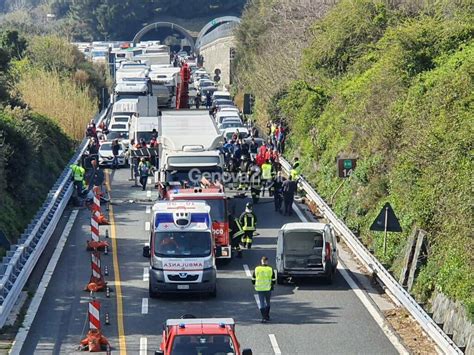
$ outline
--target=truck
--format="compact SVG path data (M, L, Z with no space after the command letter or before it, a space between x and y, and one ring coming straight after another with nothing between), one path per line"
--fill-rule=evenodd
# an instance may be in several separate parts
M136 116L138 115L133 115L130 122L129 131L129 139L134 141L136 143L143 139L148 144L152 138L154 128L157 132L158 130L159 124L158 120L158 116L142 117Z
M150 258L149 275L149 297L154 298L166 293L206 293L215 298L217 293L216 280L216 268L214 251L214 242L211 230L210 206L204 202L194 201L162 201L155 203L152 209L151 231L149 245L144 246L143 255Z
M123 99L131 99L136 98L140 96L146 96L152 94L152 88L151 83L149 80L141 78L124 78L116 83L114 90L114 102Z
M207 111L191 110L163 111L159 123L160 161L159 178L161 189L165 183L173 181L193 183L198 185L205 173L212 180L221 179L224 165L224 159L219 149L223 143L223 138L212 118Z
M188 318L186 319L168 319L164 326L160 350L154 352L158 355L189 354L219 354L252 355L252 349L242 349L237 339L235 329L235 321L231 318Z
M323 223L301 222L288 223L283 226L279 232L277 238L276 260L277 276L277 283L282 284L289 278L304 278L325 277L328 283L332 283L338 262L338 254L336 237L333 228L328 224Z
M166 191L165 199L171 201L205 201L211 208L210 213L212 221L212 234L214 238L215 246L215 256L219 259L230 260L231 256L231 238L229 228L229 217L228 198L225 193L224 186L218 183L211 183L206 181L203 188L182 188L174 186Z

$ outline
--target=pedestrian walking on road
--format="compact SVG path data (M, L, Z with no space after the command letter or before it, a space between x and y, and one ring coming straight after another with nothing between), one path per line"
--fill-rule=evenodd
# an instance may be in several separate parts
M291 173L288 179L289 180L284 181L282 185L283 194L284 206L284 215L286 215L291 216L293 212L292 211L292 207L294 199L294 196L297 190L297 185L296 181L294 181L292 176Z
M273 178L272 182L269 186L269 191L272 191L271 196L273 193L275 213L276 212L277 212L281 213L282 197L282 186L284 181L282 175L281 177L281 172L278 172L277 176Z
M262 319L262 323L267 323L270 319L270 305L271 293L276 280L275 272L272 267L268 265L268 259L265 255L261 259L261 265L257 266L254 271L252 277L252 282L258 295L259 303L259 308L261 313Z
M118 158L120 149L120 145L118 139L114 139L112 142L112 150L113 158L112 165L112 169L117 169L118 167Z
M138 166L138 168L140 179L140 183L142 186L142 190L145 191L146 189L147 182L150 172L150 164L144 159L146 158L141 158L141 160Z

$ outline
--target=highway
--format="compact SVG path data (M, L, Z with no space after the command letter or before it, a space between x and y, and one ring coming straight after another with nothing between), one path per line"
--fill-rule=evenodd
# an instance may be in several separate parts
M254 354L396 354L396 349L342 276L337 272L333 285L328 285L319 280L282 286L276 284L272 299L271 323L262 324L248 270L252 271L263 255L267 255L274 265L277 230L286 222L298 221L298 217L285 217L273 211L273 203L269 198L261 200L254 208L259 222L258 226L259 236L255 238L252 250L244 252L244 256L218 268L218 297L214 299L203 296L169 296L158 299L148 299L148 260L142 256L142 247L148 239L147 223L150 218L149 210L152 204L147 198L156 199L156 192L148 192L132 186L129 169L112 170L109 178L112 202L108 218L115 223L111 226L99 228L103 239L108 228L112 247L108 255L102 255L102 267L107 266L110 274L105 277L113 291L108 299L103 292L95 294L102 304L101 317L103 323L106 311L110 316L110 325L103 325L103 332L112 344L112 354L153 354L159 347L163 322L169 318L176 318L189 313L199 317L233 317L237 324L237 336L243 348L251 348ZM65 354L80 353L77 348L87 329L86 317L89 294L82 290L90 278L90 255L85 248L86 240L90 238L90 212L86 209L80 209L60 258L22 349L22 354ZM241 212L246 201L235 199L236 211Z

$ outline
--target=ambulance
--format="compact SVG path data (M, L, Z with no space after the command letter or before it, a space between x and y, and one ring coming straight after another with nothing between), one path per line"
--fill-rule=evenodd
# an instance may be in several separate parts
M215 298L217 293L216 284L216 271L214 237L213 239L210 211L210 206L204 202L192 201L160 201L153 206L152 213L150 243L144 247L143 254L150 258L149 277L149 294L152 299L167 293L205 293Z

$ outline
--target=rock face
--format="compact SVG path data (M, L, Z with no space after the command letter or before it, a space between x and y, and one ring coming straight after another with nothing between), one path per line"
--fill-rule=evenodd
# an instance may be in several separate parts
M454 342L462 349L465 349L465 354L474 355L474 327L468 316L466 309L462 305L461 303L452 301L442 293L436 293L433 299L432 306L433 319L436 323L441 324L445 333L452 337Z

